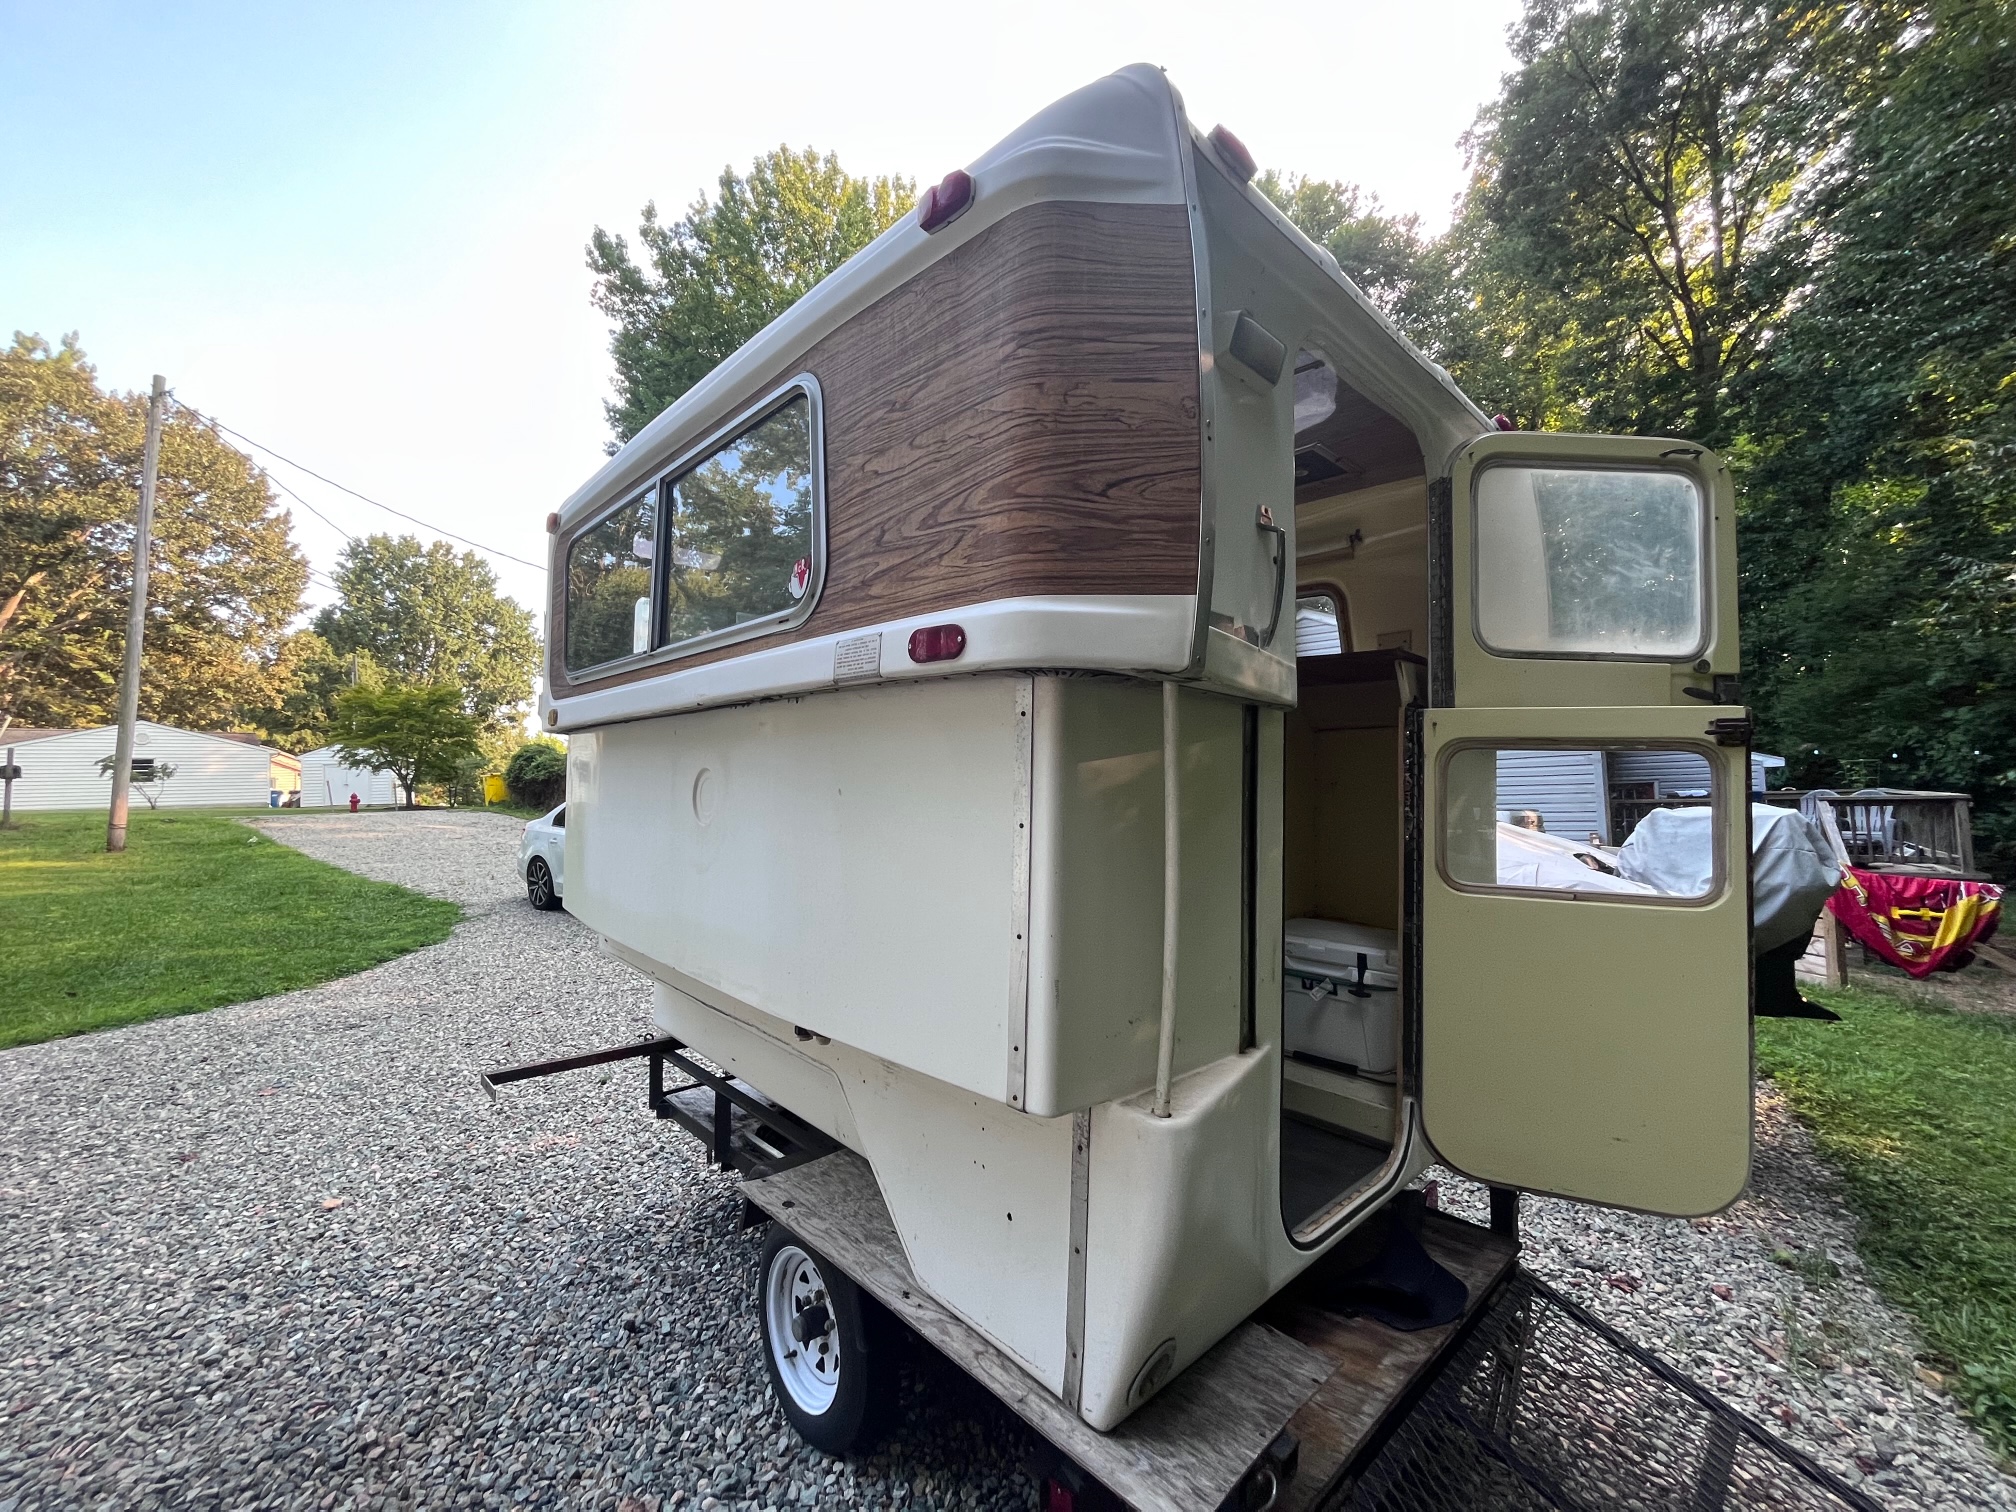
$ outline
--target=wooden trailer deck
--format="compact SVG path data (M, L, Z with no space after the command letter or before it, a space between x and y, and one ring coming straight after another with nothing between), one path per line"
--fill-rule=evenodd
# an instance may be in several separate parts
M1410 1334L1311 1307L1273 1303L1240 1326L1110 1434L1095 1431L1013 1361L918 1287L868 1163L847 1150L742 1183L747 1199L840 1267L900 1319L984 1385L1049 1442L1138 1512L1214 1512L1286 1427L1300 1442L1300 1468L1278 1508L1312 1508L1456 1336L1460 1323ZM1431 1254L1469 1286L1469 1312L1476 1311L1512 1267L1516 1246L1490 1231L1431 1212L1421 1235Z

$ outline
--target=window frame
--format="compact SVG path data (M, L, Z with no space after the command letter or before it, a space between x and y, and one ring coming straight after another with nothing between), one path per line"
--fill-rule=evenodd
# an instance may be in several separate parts
M1638 906L1702 908L1721 902L1732 884L1725 858L1727 826L1733 822L1732 801L1718 764L1718 748L1708 741L1608 739L1507 739L1458 739L1442 749L1435 766L1435 811L1425 817L1432 826L1436 869L1443 884L1453 891L1466 894ZM1447 811L1450 766L1456 757L1473 750L1500 752L1510 750L1612 753L1618 751L1690 752L1703 756L1709 772L1713 869L1708 891L1696 897L1525 887L1471 882L1457 878L1450 869Z
M823 434L823 394L815 376L805 371L780 384L687 447L647 479L624 489L614 503L584 520L570 532L558 559L563 583L563 613L572 615L564 596L565 577L572 550L583 535L595 529L647 493L654 494L657 510L651 578L651 647L579 669L565 667L565 626L561 638L561 663L573 685L625 671L677 661L704 650L797 629L809 619L824 591L828 557L826 474ZM811 484L810 571L805 594L787 611L662 645L669 569L670 507L673 486L681 479L800 396L807 402Z
M1687 468L1629 463L1586 463L1516 456L1490 457L1472 471L1469 490L1470 578L1469 630L1478 647L1495 658L1555 661L1582 661L1646 665L1691 663L1706 655L1715 638L1717 604L1715 518L1713 498L1701 478ZM1498 648L1486 638L1481 621L1482 538L1480 494L1484 478L1502 467L1561 472L1603 472L1677 476L1692 488L1699 510L1698 637L1685 653L1649 655L1603 651L1519 650Z

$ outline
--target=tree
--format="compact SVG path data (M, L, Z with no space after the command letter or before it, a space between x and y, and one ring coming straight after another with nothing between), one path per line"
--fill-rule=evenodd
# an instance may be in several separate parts
M1733 432L1725 409L1731 387L1756 365L1810 269L1816 224L1801 183L1838 146L1896 19L1882 4L1853 9L1823 0L1532 0L1512 37L1518 68L1467 139L1476 178L1466 206L1467 283L1483 297L1482 320L1528 364L1555 366L1554 390L1578 423L1594 429L1683 433L1720 446Z
M514 801L526 807L549 809L559 804L566 796L567 755L565 745L551 737L539 736L521 746L512 755L505 769L504 776L507 789Z
M420 784L453 781L460 763L479 753L482 722L465 710L463 691L450 682L425 684L396 684L380 688L355 687L338 696L328 732L344 762L378 772L391 772L405 788L407 808L414 807Z
M464 709L482 723L512 723L530 698L542 651L531 613L498 591L494 572L479 555L437 542L425 545L413 537L378 534L352 541L343 551L333 574L342 598L316 615L313 627L341 666L353 655L367 657L392 680L414 683L452 682L462 690Z
M113 719L128 609L146 397L103 393L74 336L53 350L44 339L19 333L0 355L0 610L9 610L0 643L0 712L32 726L100 725ZM199 418L171 407L162 434L140 714L144 717L201 729L232 728L238 707L267 697L279 648L300 605L307 569L262 473Z
M640 263L623 236L595 228L587 250L596 307L612 321L617 397L605 407L619 443L630 438L819 281L905 214L914 203L914 183L894 176L860 180L845 173L835 156L781 147L758 158L745 177L723 168L715 202L700 197L679 222L661 223L655 203L645 205L639 230Z
M1431 278L1429 246L1421 235L1419 217L1385 215L1378 198L1352 183L1307 178L1268 169L1255 180L1255 187L1268 197L1297 228L1335 257L1343 273L1387 315L1398 316L1427 273Z
M1810 295L1789 318L1768 366L1744 395L1752 421L1744 517L1746 670L1763 715L1761 735L1785 751L1800 781L1956 788L1975 794L1979 859L2001 876L2016 871L2016 541L2016 212L2005 169L2016 149L2016 18L2009 3L1951 0L1930 7L1815 195L1829 243Z
M162 787L177 774L178 768L172 764L155 760L143 759L134 761L129 770L129 787L141 793L151 811L157 809ZM99 758L96 765L101 774L109 779L113 774L116 763L114 755Z
M354 685L381 687L386 678L374 658L366 652L339 653L314 631L305 628L288 636L280 645L272 664L270 677L257 699L240 705L235 716L240 726L256 732L269 744L297 753L327 744L327 730L333 716L335 699Z

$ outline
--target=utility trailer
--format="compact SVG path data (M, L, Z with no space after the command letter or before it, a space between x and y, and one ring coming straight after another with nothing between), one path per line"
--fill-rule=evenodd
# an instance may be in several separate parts
M1743 1190L1751 1154L1748 719L1738 692L1733 498L1726 466L1686 440L1514 433L1491 421L1252 186L1253 160L1227 131L1197 132L1163 74L1135 66L1064 98L960 171L655 419L553 514L544 724L569 736L568 908L654 985L654 1029L702 1080L660 1104L727 1154L772 1151L748 1191L786 1215L766 1249L761 1304L772 1384L801 1435L837 1452L870 1428L879 1408L874 1331L851 1281L931 1316L941 1348L999 1365L1016 1409L1094 1458L1201 1402L1239 1434L1181 1499L1199 1505L1253 1471L1256 1435L1345 1394L1377 1420L1431 1343L1370 1345L1350 1324L1283 1324L1295 1295L1394 1222L1394 1205L1437 1157L1490 1185L1682 1216L1716 1211ZM1705 796L1704 865L1680 887L1635 882L1575 838L1537 832L1509 800L1536 753L1655 756ZM1476 1313L1507 1262L1502 1238L1422 1220ZM1272 1373L1228 1396L1212 1384L1258 1350ZM1308 1456L1350 1454L1351 1428L1308 1433Z
M1489 1229L1430 1210L1419 1215L1421 1245L1464 1288L1460 1311L1446 1322L1402 1329L1327 1303L1321 1287L1282 1294L1234 1330L1115 1431L1094 1431L987 1339L930 1296L913 1272L868 1164L669 1037L485 1074L485 1088L624 1059L649 1059L649 1108L699 1139L712 1163L741 1176L746 1228L769 1221L772 1249L798 1247L826 1284L858 1289L882 1315L885 1371L894 1365L885 1328L891 1321L956 1364L1026 1424L1051 1449L1043 1512L1087 1512L1116 1503L1137 1512L1471 1512L1497 1507L1563 1509L1773 1507L1818 1512L1879 1512L1867 1498L1517 1266L1517 1201L1494 1191Z

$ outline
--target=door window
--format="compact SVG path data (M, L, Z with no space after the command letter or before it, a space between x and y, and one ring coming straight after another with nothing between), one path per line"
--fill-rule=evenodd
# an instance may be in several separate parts
M1674 470L1582 468L1503 463L1480 468L1475 480L1475 625L1479 641L1499 655L1681 661L1700 655L1706 638L1706 501L1695 479Z
M1702 752L1679 749L1618 748L1581 750L1464 744L1443 757L1441 867L1446 880L1459 890L1535 892L1575 898L1702 902L1721 891L1721 824L1714 768ZM1629 780L1653 764L1671 774L1663 784Z

